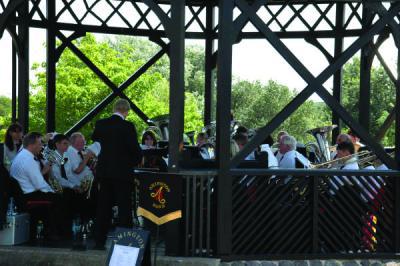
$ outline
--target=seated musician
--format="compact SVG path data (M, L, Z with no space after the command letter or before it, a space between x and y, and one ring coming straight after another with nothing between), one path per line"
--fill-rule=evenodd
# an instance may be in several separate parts
M336 146L341 143L344 142L352 142L352 140L350 136L350 135L343 133L341 134L339 134L336 139ZM331 152L331 158L336 159L337 157L337 150L335 150Z
M20 150L22 144L22 140L23 134L22 127L21 125L17 123L12 123L8 128L5 134L4 148L3 155L3 164L9 172L12 161Z
M75 188L72 192L69 199L72 206L71 212L75 216L79 215L81 219L84 223L89 221L90 217L94 217L95 203L95 200L89 200L93 197L89 191L93 185L94 174L88 165L88 162L96 155L90 150L84 152L86 141L82 133L76 132L71 135L70 140L70 144L65 154L68 159L68 163L71 170L67 176L75 185Z
M54 192L54 191L45 180L44 175L50 172L51 168L50 164L45 164L41 170L39 159L37 159L42 149L41 133L31 132L26 135L23 140L23 149L18 153L14 159L10 169L10 173L11 177L18 181L20 187L23 193L22 197L24 202L33 201L48 201L53 203L53 204L50 214L49 221L45 221L45 228L49 228L52 234L56 234L58 222L61 215L57 212L60 208L60 199Z
M360 142L360 139L350 128L347 134L350 136L350 137L353 144L354 144L355 152L358 152L360 148L362 148L366 146Z
M355 152L353 143L350 141L345 141L337 144L337 158L342 160L338 162L336 166L332 166L343 170L359 170L359 166L357 162L357 157L353 156ZM329 182L331 187L330 192L334 196L338 190L346 184L349 185L353 185L349 178L345 176L334 176ZM351 178L355 183L359 183L356 178Z
M236 133L233 137L233 138L238 146L240 151L241 150L245 147L244 146L248 143L248 138L247 133L243 133L243 132L241 133ZM255 160L255 153L253 150L245 159L246 160Z
M26 135L23 140L23 148L14 159L10 169L10 175L18 181L26 199L42 197L45 198L54 193L53 189L47 184L43 176L49 172L51 168L50 164L46 164L41 171L39 160L37 158L42 149L41 134L36 132L31 132Z
M276 143L274 143L272 147L274 152L275 157L279 160L280 159L282 155L279 151L279 145L281 137L285 135L289 135L288 132L284 131L279 131L277 135L277 139Z
M142 166L145 168L154 168L158 169L163 172L167 170L167 165L163 158L162 158L161 154L151 153L147 153L144 151L148 150L156 150L157 148L157 140L155 135L153 131L145 131L142 136L141 148L144 152L143 151L143 155Z
M83 179L87 176L93 177L92 171L87 165L90 159L91 159L96 155L90 150L84 153L85 144L86 144L85 138L82 133L76 132L71 135L70 140L70 144L71 144L66 152L66 157L67 157L72 169L72 175L74 179L76 179L77 183L81 183Z
M277 158L279 165L280 168L308 168L310 167L310 163L308 159L298 152L296 151L296 147L297 143L296 139L292 136L287 135L283 135L280 139L279 144L279 151L280 155L278 154Z
M200 156L204 159L213 159L214 157L214 152L209 149L210 145L210 144L208 141L207 134L203 132L197 134L196 145L200 150Z
M72 172L72 168L71 164L66 155L66 151L68 150L69 144L69 140L67 136L62 134L58 134L54 136L53 141L54 146L57 159L52 165L52 173L54 177L59 183L63 188L67 188L72 189L79 192L80 186L80 180L77 180L75 176L73 176Z
M340 159L344 159L341 166L340 165L340 169L351 170L358 170L359 166L357 162L357 158L356 156L352 156L355 152L355 148L353 143L349 141L345 141L340 143L337 145L337 158Z
M263 152L267 153L268 161L268 168L276 168L279 166L278 161L275 156L271 148L271 147L273 144L273 140L271 136L269 135L263 142L260 146L259 148L259 152Z

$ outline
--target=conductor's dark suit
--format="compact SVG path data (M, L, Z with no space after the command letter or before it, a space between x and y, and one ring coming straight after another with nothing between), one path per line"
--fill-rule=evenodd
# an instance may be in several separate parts
M134 167L138 165L142 157L140 147L137 140L137 135L135 127L132 123L125 120L115 113L111 117L97 121L95 127L92 137L92 140L100 143L101 147L101 151L98 157L98 161L96 171L96 175L99 181L100 189L98 196L98 201L96 217L95 239L97 246L104 246L111 219L111 208L115 201L118 208L119 226L128 227L132 227L132 206L133 176Z

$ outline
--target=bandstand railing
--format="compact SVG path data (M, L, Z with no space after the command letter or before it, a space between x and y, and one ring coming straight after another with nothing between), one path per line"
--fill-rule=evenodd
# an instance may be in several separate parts
M224 221L232 227L231 235L227 235L231 240L231 254L216 254L216 212L218 191L216 184L217 176L216 172L192 171L182 173L184 190L183 217L181 231L184 236L183 255L188 256L215 256L230 260L242 258L257 259L268 258L281 259L290 257L295 258L320 258L357 257L361 258L374 257L396 257L399 242L398 235L399 226L398 171L356 170L319 170L307 171L295 169L291 170L238 169L231 171L232 189L232 219Z

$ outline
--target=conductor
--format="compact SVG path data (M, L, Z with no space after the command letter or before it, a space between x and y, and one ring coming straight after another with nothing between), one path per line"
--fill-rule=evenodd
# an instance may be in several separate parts
M114 113L111 117L99 120L96 123L92 138L93 141L100 143L101 149L98 159L96 173L100 186L98 196L98 200L96 214L95 237L96 244L95 249L104 250L104 247L111 220L111 209L115 202L118 207L118 216L119 226L124 227L132 227L133 222L132 213L133 172L135 167L142 160L141 150L137 139L137 135L135 127L132 123L125 120L129 112L130 108L129 102L124 99L120 99L115 102L114 109Z

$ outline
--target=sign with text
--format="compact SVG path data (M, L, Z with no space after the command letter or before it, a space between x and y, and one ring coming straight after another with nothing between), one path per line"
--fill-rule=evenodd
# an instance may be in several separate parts
M142 262L145 255L146 248L150 250L149 239L149 232L145 230L139 229L123 228L117 227L114 234L114 238L113 243L110 249L108 257L108 265L111 266L128 266L126 265L137 266L142 265Z
M137 212L137 214L146 218L158 225L161 225L173 220L178 219L182 217L181 205L182 199L182 177L177 175L154 173L146 173L144 172L137 175L139 187L139 206Z

